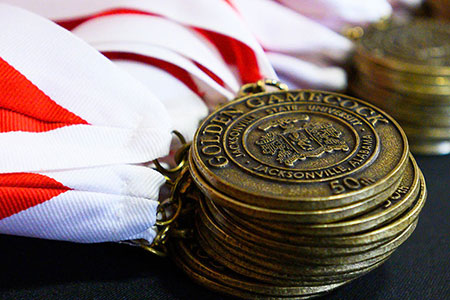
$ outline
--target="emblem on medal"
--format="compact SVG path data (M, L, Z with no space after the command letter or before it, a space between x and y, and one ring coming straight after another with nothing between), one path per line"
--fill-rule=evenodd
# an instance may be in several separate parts
M287 118L272 121L265 125L257 128L265 132L256 142L262 149L263 154L270 155L276 155L279 162L288 167L293 167L298 160L304 160L312 157L316 158L322 156L325 152L330 153L334 151L348 151L349 148L345 141L340 139L342 133L329 123L310 123L310 117L307 115L301 115L300 117L291 119ZM297 127L296 124L302 121L306 122ZM282 130L276 132L276 127Z

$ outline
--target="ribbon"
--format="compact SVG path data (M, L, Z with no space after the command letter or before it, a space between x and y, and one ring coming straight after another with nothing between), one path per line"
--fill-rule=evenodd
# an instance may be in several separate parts
M184 1L155 1L151 2L135 1L46 1L46 8L32 0L9 1L52 19L73 32L115 62L120 62L119 66L124 67L136 78L144 83L164 104L172 117L175 129L181 132L187 139L191 139L200 119L206 116L208 106L211 110L218 104L234 98L239 88L243 83L254 82L264 77L277 78L262 49L234 8L220 0L191 2L188 6ZM161 88L160 80L149 80L150 73L155 74L155 68L162 70L183 83L192 92L186 92L184 88L174 81L163 75L170 83L170 89ZM204 101L207 106L202 105L200 100ZM183 100L179 101L182 94Z
M300 1L292 0L278 0L279 2L288 7L313 20L322 24L327 27L339 32L346 26L365 25L370 23L377 22L379 19L389 17L392 13L391 1L383 0L367 0L363 1L355 0L304 0Z
M234 69L236 76L241 80L240 84L254 82L262 78L275 78L276 76L262 49L244 22L228 2L221 0L198 0L194 1L172 0L168 1L164 0L145 1L133 0L112 1L108 0L93 0L67 1L47 0L45 7L40 0L8 0L7 2L23 7L55 21L69 29L73 29L87 20L101 16L121 14L125 12L138 14L159 16L180 24L197 32L202 35L214 45L227 63Z
M203 37L192 30L169 20L156 16L143 14L136 12L121 13L105 15L91 19L76 27L72 32L106 55L109 59L122 59L138 61L164 69L183 82L194 92L208 102L217 102L234 97L234 92L238 90L239 84L230 70L219 54L214 50ZM187 75L192 76L192 80L185 79L175 67L185 71ZM153 34L145 34L150 31Z
M83 242L117 241L138 238L152 239L155 234L154 226L159 188L165 181L161 174L140 164L168 154L172 128L169 115L162 104L150 93L148 89L78 38L49 21L20 9L0 4L0 86L1 94L0 173L0 233Z
M64 25L72 24L72 32L85 40L114 62L116 66L77 38L52 23L20 10L1 5L3 29L0 35L1 42L10 46L0 50L0 55L8 69L1 90L12 97L0 102L2 107L20 115L13 118L13 122L1 122L6 126L0 137L9 146L2 150L1 172L4 179L2 183L0 233L83 242L117 241L142 238L151 242L156 234L155 223L158 192L165 179L151 168L143 167L144 162L167 155L171 117L177 127L185 129L186 134L191 137L200 119L206 115L207 109L202 100L211 107L222 101L233 98L241 82L262 78L258 60L267 61L262 50L250 34L226 35L228 24L201 27L204 21L186 25L193 17L177 16L166 17L160 9L159 14L142 10L105 7L103 11L75 20L58 22ZM156 93L170 113L169 117L159 101L149 92L148 87ZM124 69L142 82L147 88L120 71L118 67ZM144 33L155 28L162 28L157 36L149 36ZM253 57L247 66L241 62L249 55ZM226 3L227 10L236 18L236 12ZM30 55L26 55L27 49L37 49ZM273 74L271 67L266 62L266 68ZM32 121L22 121L31 115ZM223 48L217 49L218 42Z
M247 68L244 75L256 82L258 76L247 70L255 70L249 62L258 61L261 77L275 78L273 72L247 27L249 28L263 46L269 60L282 80L291 83L291 88L316 88L342 90L346 88L346 74L341 66L352 49L351 42L340 35L348 26L363 26L389 16L393 13L398 16L407 16L409 10L418 6L424 0L320 0L316 1L306 0L230 0L226 1L214 0L210 1L198 0L187 3L181 0L157 1L110 1L106 0L80 1L45 1L49 6L43 6L39 0L6 0L48 17L71 29L91 18L98 16L121 13L128 10L146 14L158 15L202 32L212 32L211 37L218 49L224 49L223 54L232 62L244 61L241 65ZM242 42L246 47L233 47L233 41ZM306 68L299 72L295 72L293 65ZM239 55L229 55L238 48L242 50ZM325 74L322 79L316 77L317 72ZM212 38L218 34L223 38ZM311 74L308 70L313 70Z

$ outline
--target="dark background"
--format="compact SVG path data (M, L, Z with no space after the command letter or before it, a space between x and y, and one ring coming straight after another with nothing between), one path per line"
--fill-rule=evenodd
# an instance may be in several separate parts
M153 299L157 300L232 299L209 291L195 284L168 259L159 258L137 248L118 244L77 244L0 235L0 299ZM449 225L450 203L450 155L440 157L416 157L426 179L429 195L417 228L413 234L393 255L383 266L320 299L337 300L368 299L398 299L419 300L424 299L441 300L450 299L450 250Z

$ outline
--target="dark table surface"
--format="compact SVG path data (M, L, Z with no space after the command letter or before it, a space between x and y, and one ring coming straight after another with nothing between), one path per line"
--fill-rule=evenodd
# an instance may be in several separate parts
M207 290L190 281L170 260L156 257L142 250L124 245L110 243L90 245L32 239L9 236L0 236L0 299L153 299L157 300L212 299L232 299ZM385 300L396 299L428 299L437 300L450 299L450 229L449 225L450 203L450 155L440 157L416 157L426 179L429 195L417 228L413 234L392 256L383 266L320 299L339 300L363 299L381 299Z

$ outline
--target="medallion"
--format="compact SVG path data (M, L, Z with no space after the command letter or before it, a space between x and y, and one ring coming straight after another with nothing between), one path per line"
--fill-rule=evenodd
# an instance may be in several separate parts
M252 95L236 100L222 107L207 118L200 127L195 136L192 148L192 162L206 181L224 194L240 200L244 203L258 207L282 210L312 210L336 207L357 202L389 188L392 193L398 187L389 185L398 181L406 165L408 149L406 137L395 121L382 111L360 100L335 93L312 91L283 91L279 92Z

